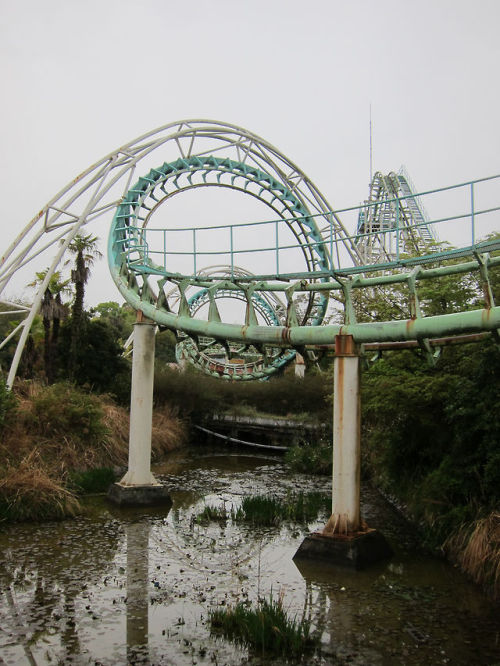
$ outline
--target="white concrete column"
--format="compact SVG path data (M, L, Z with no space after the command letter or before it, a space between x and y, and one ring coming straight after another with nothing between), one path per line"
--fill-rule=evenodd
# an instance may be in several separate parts
M129 444L129 457L128 470L119 485L147 485L158 484L151 472L151 443L152 421L154 365L155 345L155 324L148 321L139 321L134 324L134 333L131 392Z
M324 534L356 532L360 527L360 373L359 356L352 336L336 336L335 343L334 378L333 433L333 472L332 495L332 515L324 530Z
M304 378L305 374L305 362L303 356L297 352L296 354L295 361L295 377L302 379Z

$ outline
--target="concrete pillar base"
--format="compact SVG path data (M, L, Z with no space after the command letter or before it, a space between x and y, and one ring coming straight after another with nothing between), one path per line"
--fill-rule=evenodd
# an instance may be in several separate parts
M128 506L132 507L143 506L166 505L171 505L172 503L170 496L166 487L160 484L154 485L139 485L129 486L119 483L115 483L110 486L107 496L109 501L119 506Z
M332 536L319 533L312 533L306 537L294 555L294 559L323 560L335 565L347 567L358 570L363 569L381 560L391 557L393 552L383 535L375 529L366 529L354 533L341 535L337 534Z

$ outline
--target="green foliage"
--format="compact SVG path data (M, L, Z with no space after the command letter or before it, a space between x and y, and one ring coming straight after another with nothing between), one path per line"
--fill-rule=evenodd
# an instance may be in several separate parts
M285 522L306 523L316 519L320 511L329 513L331 509L331 499L320 493L308 493L290 494L283 498L267 495L256 495L243 498L241 507L232 514L235 522L248 522L254 525L263 526L275 526Z
M319 641L311 635L311 624L309 620L288 617L281 600L275 601L271 595L270 600L261 600L256 608L251 608L244 602L238 604L232 608L223 608L210 611L209 618L212 632L221 634L225 637L235 642L251 648L261 657L269 655L280 655L287 658L299 658L305 653L310 653L315 647L319 645Z
M168 403L181 409L183 414L202 415L213 412L232 411L236 406L239 410L243 406L265 414L292 416L296 414L303 414L306 410L313 418L330 422L331 408L329 404L330 380L328 376L311 374L302 379L287 375L270 379L266 382L228 382L202 374L192 368L183 373L169 368L160 368L155 375L155 403L160 404Z
M17 401L13 393L8 389L6 384L4 380L0 377L0 432L7 420L12 416L14 412L16 407Z
M218 506L206 505L203 510L196 516L195 521L200 524L206 524L213 521L216 522L226 522L230 514L225 505L217 507Z
M169 330L161 330L156 334L155 347L155 361L157 364L174 363L176 362L176 357L175 350L177 342L174 333Z
M101 403L97 397L87 393L67 383L57 383L48 387L33 398L33 408L31 414L32 422L31 426L37 429L39 436L49 439L59 438L64 439L72 438L87 446L96 446L106 439L109 433L104 421L104 415Z
M69 487L73 487L78 494L103 493L107 491L110 485L114 483L116 479L115 472L110 468L99 468L83 471L74 471L69 474L68 483Z
M332 471L332 445L318 443L292 447L285 453L285 460L291 467L293 471L307 474L322 475L331 475Z
M102 302L90 310L90 314L91 318L104 322L111 328L114 337L117 342L125 343L133 330L133 325L136 320L136 314L133 308L126 303L120 306L116 301Z
M500 499L500 453L498 445L500 390L500 349L490 340L481 343L446 349L435 368L416 363L411 352L388 354L363 375L363 448L365 460L379 482L406 502L415 517L432 528L434 542L439 543L462 522L473 519L478 511L496 507Z
M129 362L122 356L123 349L118 340L111 325L106 320L96 319L90 320L86 319L86 324L80 335L79 344L72 359L73 367L73 381L80 386L87 386L98 392L106 392L112 394L121 402L127 402L130 397L130 380L131 374ZM66 364L60 369L60 374L64 377L69 377L70 371L69 363L71 359L69 353L72 337L72 324L71 320L62 328L60 345L61 357Z

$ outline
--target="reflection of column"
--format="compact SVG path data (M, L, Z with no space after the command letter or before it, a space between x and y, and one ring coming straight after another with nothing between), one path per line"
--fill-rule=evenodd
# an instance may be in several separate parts
M124 485L148 485L157 483L150 470L151 456L152 412L155 344L155 324L151 322L139 321L134 324L134 337L130 415L129 458L128 470L120 483Z
M352 336L335 336L334 386L334 423L333 462L332 515L325 529L324 534L354 532L360 528L360 374L359 358Z
M127 530L127 663L149 663L148 656L148 565L149 525L148 521L128 523Z
M357 594L359 590L369 589L378 575L365 574L358 571L352 572L344 568L339 576L339 570L335 567L318 568L317 564L306 560L301 560L295 563L305 582L306 592L302 616L310 620L314 628L313 634L322 640L323 644L327 644L334 653L340 644L351 647L353 638L364 620L359 621L360 611ZM344 585L339 590L338 585L340 579Z

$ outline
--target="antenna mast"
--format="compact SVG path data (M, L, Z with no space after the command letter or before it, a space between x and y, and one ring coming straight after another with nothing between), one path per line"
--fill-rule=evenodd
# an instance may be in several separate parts
M369 135L370 157L370 184L371 184L373 176L372 155L372 119L371 108L371 104L370 102L369 111Z

